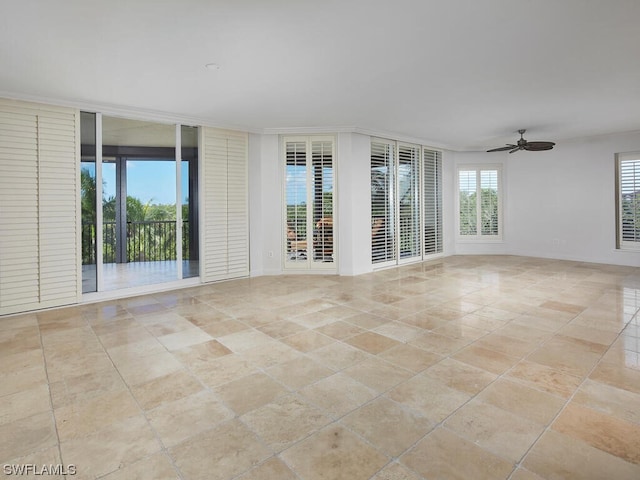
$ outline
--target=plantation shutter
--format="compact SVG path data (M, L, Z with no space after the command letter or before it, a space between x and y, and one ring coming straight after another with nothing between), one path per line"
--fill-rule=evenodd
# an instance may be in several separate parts
M392 201L394 194L393 190L395 182L394 173L394 146L388 143L372 141L371 146L371 183L372 263L382 263L395 260L396 256L394 223L395 219L394 205Z
M459 170L458 174L459 188L459 234L462 236L473 236L477 235L477 174L476 170Z
M486 236L496 236L500 235L498 218L499 214L498 199L498 170L480 170L480 185L481 231L481 235Z
M442 233L442 191L441 187L442 179L442 161L440 152L423 149L423 158L424 178L423 182L424 200L424 254L427 255L443 252Z
M640 159L640 155L620 155L618 167L618 221L619 225L618 234L618 247L636 249L640 249Z
M77 230L78 196L77 147L78 139L77 113L71 109L40 105L8 100L0 100L0 314L4 314L76 303L80 294L80 283Z
M249 272L248 227L247 146L248 140L246 134L203 127L203 196L203 242L202 247L203 253L201 264L203 282L248 276Z
M313 248L313 257L314 262L330 263L334 262L333 208L333 141L328 140L324 141L311 141L313 186L313 227L314 231Z
M415 145L407 145L399 144L398 149L398 166L397 177L399 232L399 255L401 259L417 257L421 255L420 214L420 179L419 175L420 155L420 147Z

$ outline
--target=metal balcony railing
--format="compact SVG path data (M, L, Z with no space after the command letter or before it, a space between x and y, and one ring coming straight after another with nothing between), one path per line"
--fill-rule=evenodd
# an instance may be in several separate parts
M177 260L176 249L176 221L143 221L141 222L127 222L126 227L126 262L162 261ZM83 265L96 264L96 225L92 223L82 223L82 259ZM103 222L103 263L116 263L116 222ZM189 259L189 222L185 219L182 230L182 259Z

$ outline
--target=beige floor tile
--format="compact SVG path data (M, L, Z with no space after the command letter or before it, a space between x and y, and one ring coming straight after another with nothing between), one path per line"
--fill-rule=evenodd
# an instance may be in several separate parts
M169 351L174 351L191 346L205 343L213 340L213 337L197 327L192 327L194 328L187 329L174 333L158 337L158 341L164 345Z
M438 428L424 438L410 451L401 457L400 462L404 464L424 477L442 480L457 479L491 480L500 479L506 479L513 469L513 464L489 452L443 428Z
M400 344L380 354L379 357L398 366L416 373L420 372L440 361L443 357L439 355L429 352L407 344Z
M471 342L465 339L456 339L430 332L426 332L411 340L409 343L418 347L437 354L445 356L450 355L462 349Z
M301 353L297 350L285 344L276 341L271 344L261 346L245 351L239 355L257 368L266 369L276 365L290 361L301 356Z
M110 425L89 436L75 439L61 443L60 447L64 463L77 465L77 475L73 478L86 479L92 479L107 474L134 463L152 454L160 451L160 444L153 433L143 416L137 416Z
M150 410L166 403L172 402L193 394L200 392L203 388L202 384L191 374L183 370L177 371L131 387L131 392L143 410Z
M468 394L475 395L496 379L497 375L450 358L445 359L428 368L424 373L425 376L437 380L447 386Z
M52 411L49 398L49 390L46 384L43 384L28 390L24 390L11 394L0 397L0 425L16 421L39 413Z
M253 329L245 330L216 338L219 342L232 351L236 353L246 351L261 346L273 344L275 340L269 336L263 333Z
M546 425L550 423L564 405L565 400L556 396L530 388L522 384L508 380L504 378L500 378L479 393L477 398L485 402L493 405L539 424Z
M637 480L640 476L640 466L625 461L620 458L593 447L581 441L549 429L534 446L525 459L523 465L526 469L544 478L571 480L578 478L593 479Z
M478 340L474 345L478 346L496 351L513 357L523 358L540 346L539 343L534 341L530 341L499 334L494 332Z
M376 355L397 345L399 345L399 342L388 337L374 332L365 332L348 339L344 342L371 354Z
M312 403L322 408L334 417L338 418L355 409L375 397L378 394L370 388L342 373L337 373L302 389L300 393Z
M434 423L439 423L465 403L471 398L471 395L462 392L451 388L442 383L423 374L420 374L403 383L386 394L387 397L410 408L421 414Z
M248 325L239 321L231 319L231 320L222 321L203 326L200 326L201 329L210 335L214 338L218 338L222 337L247 330L252 328Z
M414 373L408 370L376 357L372 357L344 370L344 373L365 385L381 393L388 390L403 381L414 375Z
M126 383L131 386L150 381L156 378L164 376L177 371L183 369L182 365L171 353L165 352L136 358L135 362L113 360Z
M301 356L294 359L275 366L266 371L269 375L290 388L296 390L334 374L332 370L307 357Z
M453 358L457 360L498 375L502 374L515 365L519 360L519 358L510 356L502 353L472 344L456 353Z
M259 327L258 326L258 330L266 334L275 339L279 339L283 337L289 336L306 330L307 328L297 323L286 320L273 322Z
M373 329L385 324L389 322L389 320L377 315L370 313L362 313L352 316L348 317L343 320L364 329Z
M207 363L213 359L233 353L229 349L216 340L209 340L204 342L178 349L173 351L174 356L180 360L184 365L193 366L202 363Z
M576 403L586 406L604 413L632 423L640 424L640 394L631 392L588 379L580 386L572 400Z
M476 328L463 323L459 320L452 320L444 326L437 328L433 331L436 334L445 336L459 340L462 340L468 342L472 342L483 337L489 333L487 330Z
M230 354L210 361L197 364L191 367L192 372L196 375L196 377L206 385L210 387L215 387L243 377L257 371L256 367L245 358L237 354Z
M444 424L448 428L460 436L489 451L514 463L519 461L545 428L543 424L539 424L508 412L502 409L481 401L473 400L454 413Z
M423 329L409 325L403 322L399 322L389 322L375 329L374 332L380 334L400 342L405 343L420 335L423 331Z
M419 329L423 331L427 330L431 331L444 326L451 321L446 319L425 313L423 310L422 312L415 313L402 318L401 322Z
M419 476L405 467L397 463L394 463L388 466L387 466L372 478L372 480L422 480Z
M297 480L297 476L278 458L274 457L273 456L260 465L252 469L238 478L238 480L265 480L269 479L280 480Z
M217 396L207 391L203 391L166 403L146 413L149 423L158 434L165 447L171 447L185 440L190 437L215 426L234 417L234 413L224 405Z
M355 325L340 320L340 321L333 322L324 326L317 328L317 331L323 334L338 340L343 340L350 337L357 335L364 332L365 330Z
M552 426L553 429L568 436L579 439L597 448L631 463L640 464L640 425L616 418L572 402L566 407Z
M307 330L281 339L282 342L301 352L309 352L329 345L335 342L335 340L314 330Z
M627 367L623 359L615 363L610 361L602 362L594 369L589 378L604 383L629 391L640 394L640 371L636 368Z
M351 413L342 419L342 423L363 437L387 455L393 457L399 456L426 434L434 427L433 423L415 412L403 408L397 403L381 397Z
M158 453L117 470L114 472L103 477L101 480L146 480L150 479L159 480L174 480L179 478L178 473L171 463L170 459L163 453Z
M128 390L108 392L80 403L76 403L56 408L54 412L56 420L58 435L62 442L73 439L85 437L111 424L141 414L140 409Z
M236 414L241 415L273 401L275 399L289 392L284 387L263 373L255 373L216 387L214 390L220 397Z
M367 480L383 466L388 462L388 458L381 454L341 426L332 425L283 452L281 456L293 471L306 480L317 480L330 478L336 480Z
M340 342L336 342L330 345L313 351L308 353L309 357L334 370L339 371L354 365L370 357L370 355L352 346Z
M170 449L169 453L186 479L193 480L226 480L234 477L256 466L269 457L271 453L246 426L236 419L225 423L191 438L185 442Z
M0 372L0 397L17 393L27 390L33 389L47 383L46 372L42 361L40 365L36 364L32 366L24 366L18 367L13 370L6 373ZM36 350L31 351L37 354L41 357L41 352Z
M543 480L543 478L523 468L517 468L510 478L510 480Z
M0 463L5 463L10 460L15 458L22 457L49 447L55 446L57 441L55 429L55 423L51 412L44 412L8 423L0 425Z
M330 418L301 398L294 395L287 395L242 416L241 420L262 439L272 451L279 452L287 448L296 442L306 437L331 422Z
M562 302L554 301L548 301L541 304L540 307L556 311L573 314L577 315L587 308L584 306L571 304Z
M524 360L507 372L506 376L513 380L519 381L533 388L547 392L565 398L571 397L582 381L580 377L569 374L541 364Z
M613 343L617 336L616 332L583 326L570 322L558 331L558 334L568 337L603 345L607 347Z
M604 348L602 345L569 338L556 336L548 341L529 356L527 360L551 367L566 373L577 376L582 377L586 376L596 364L604 352Z
M117 370L112 366L106 369L74 376L65 377L61 380L50 383L49 387L52 401L54 408L57 408L74 403L80 403L108 392L113 392L125 390L127 388Z

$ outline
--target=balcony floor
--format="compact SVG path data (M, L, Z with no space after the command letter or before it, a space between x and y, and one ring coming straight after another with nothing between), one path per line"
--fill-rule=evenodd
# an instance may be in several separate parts
M167 260L168 261L135 262L119 264L113 263L103 264L103 291L110 291L174 281L178 280L177 271L177 261ZM83 293L95 291L95 281L96 269L95 265L84 265L83 270ZM183 278L188 278L198 276L198 261L183 261Z

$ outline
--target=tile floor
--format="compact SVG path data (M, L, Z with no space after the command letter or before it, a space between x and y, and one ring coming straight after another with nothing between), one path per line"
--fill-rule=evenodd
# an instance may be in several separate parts
M456 257L353 277L321 276L282 276L239 280L166 293L10 317L0 318L0 465L23 464L75 464L78 474L66 478L136 479L343 480L490 479L640 479L640 269L506 256L502 257Z

